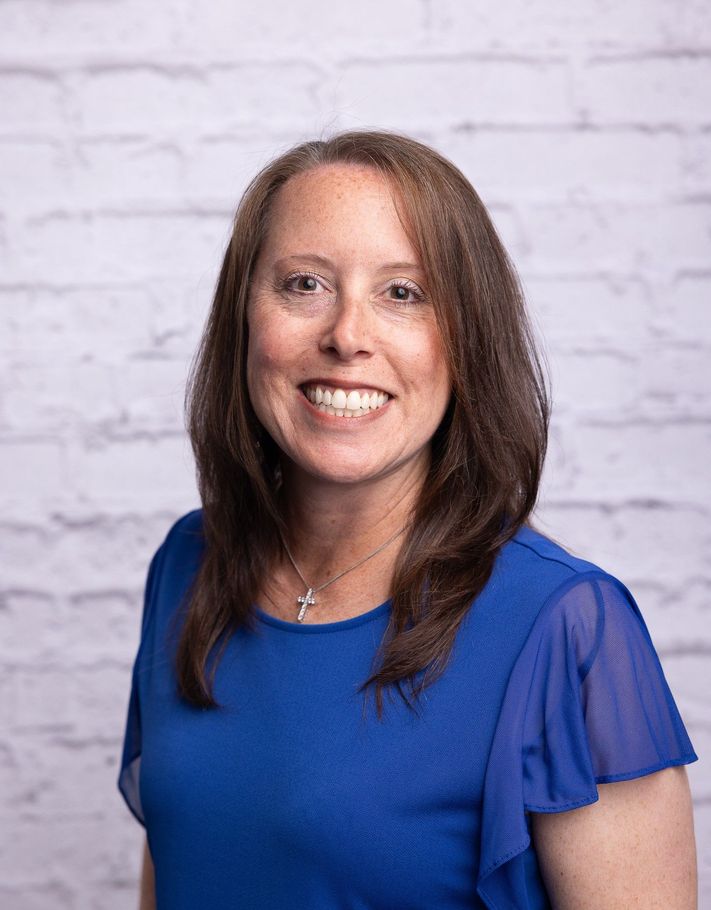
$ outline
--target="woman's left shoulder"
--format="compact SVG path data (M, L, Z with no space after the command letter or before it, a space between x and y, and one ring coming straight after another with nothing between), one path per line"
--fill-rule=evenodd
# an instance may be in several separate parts
M542 575L545 568L549 568L552 577L569 575L570 571L580 573L595 570L605 572L604 568L597 563L575 552L571 545L556 539L550 534L530 524L525 524L519 528L504 549L513 561L526 567L526 571L536 567Z
M535 622L552 601L560 598L565 591L592 579L609 579L626 591L622 582L601 565L574 552L571 548L531 525L522 525L502 548L497 556L491 578L491 584L499 596L503 595L508 602L516 604L516 609L526 613L530 622Z

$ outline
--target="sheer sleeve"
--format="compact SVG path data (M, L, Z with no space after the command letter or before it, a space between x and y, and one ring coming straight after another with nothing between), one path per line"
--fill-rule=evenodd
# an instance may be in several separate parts
M157 579L165 545L161 545L155 553L149 565L144 591L140 641L132 670L131 684L118 782L118 788L130 810L139 822L145 827L139 787L142 738L141 731L141 716L138 677L139 668L148 630L154 611L153 607Z
M482 844L478 891L490 908L528 908L525 898L526 865L532 862L529 822L525 812L559 812L595 802L598 798L597 784L634 778L697 759L638 605L624 583L600 569L577 574L562 584L543 607L514 666L502 704L486 772L482 813Z

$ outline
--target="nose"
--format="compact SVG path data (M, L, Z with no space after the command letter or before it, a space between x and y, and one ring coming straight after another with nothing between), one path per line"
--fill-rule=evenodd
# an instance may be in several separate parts
M349 360L360 355L368 356L374 352L374 328L372 323L373 317L369 304L362 294L346 291L338 294L333 306L329 309L319 345L321 351L337 355L340 359Z

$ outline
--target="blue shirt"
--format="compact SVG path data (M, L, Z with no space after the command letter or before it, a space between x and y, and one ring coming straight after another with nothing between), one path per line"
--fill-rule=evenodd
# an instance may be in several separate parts
M177 636L168 626L200 562L203 546L200 509L177 520L150 562L146 586L140 645L135 659L118 787L132 812L145 827L155 868L157 910L458 910L487 907L502 910L550 907L530 839L529 812L559 812L596 801L598 783L632 778L697 759L639 609L625 584L593 563L574 556L539 532L525 526L499 551L492 574L460 626L448 669L424 691L417 717L396 693L384 699L384 719L377 720L372 692L363 715L363 694L355 691L375 667L372 663L389 618L390 601L354 618L322 624L301 624L275 618L255 606L255 630L237 629L217 668L214 692L223 708L202 710L178 699L173 661Z

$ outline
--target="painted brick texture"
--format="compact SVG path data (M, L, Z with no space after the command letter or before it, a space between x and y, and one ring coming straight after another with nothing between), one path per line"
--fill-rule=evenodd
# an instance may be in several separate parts
M115 784L147 562L174 518L199 504L182 419L183 386L210 300L234 208L245 183L268 158L297 141L351 125L399 128L438 147L467 173L487 205L520 273L552 371L554 404L550 451L537 517L550 532L622 578L638 599L701 761L688 768L696 806L701 906L711 905L711 521L711 376L711 5L705 0L512 0L506 3L406 0L345 4L168 0L0 0L0 582L0 905L15 910L117 910L136 904L142 832L120 800Z

